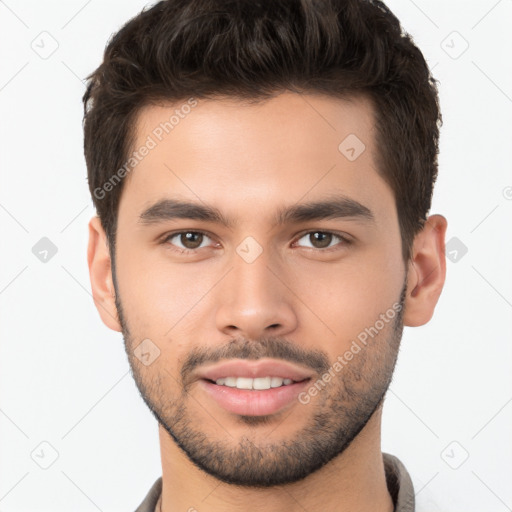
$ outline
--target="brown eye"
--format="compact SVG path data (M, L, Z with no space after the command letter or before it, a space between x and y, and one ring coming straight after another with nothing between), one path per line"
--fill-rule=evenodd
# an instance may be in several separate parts
M180 235L180 241L186 249L194 249L199 248L203 239L203 235L201 233L191 232L187 232Z
M329 246L331 242L333 237L331 233L319 232L314 232L309 234L309 238L312 244L316 248L324 248Z
M307 247L317 249L321 249L332 248L338 245L342 246L346 245L350 245L350 240L349 240L341 235L329 232L317 231L312 231L305 234L296 242L297 244L301 240L305 241L299 245L303 247Z
M191 251L204 247L204 242L210 240L210 237L205 234L200 232L190 231L182 231L184 232L175 233L168 236L164 241L164 242L174 246L178 249L184 252L189 250Z

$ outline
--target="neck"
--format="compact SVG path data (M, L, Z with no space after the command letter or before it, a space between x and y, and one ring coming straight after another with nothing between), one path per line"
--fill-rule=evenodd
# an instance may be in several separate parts
M160 503L162 512L173 512L178 510L208 512L248 512L247 504L251 503L250 512L281 512L285 510L292 512L335 512L393 512L394 508L387 487L380 443L381 413L383 408L379 407L364 428L344 452L317 471L299 482L268 488L247 488L226 484L205 473L194 465L174 442L167 432L159 425L159 430L162 464L162 493Z

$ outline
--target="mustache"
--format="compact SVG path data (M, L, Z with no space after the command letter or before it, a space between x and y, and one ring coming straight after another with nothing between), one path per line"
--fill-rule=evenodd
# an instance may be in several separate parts
M243 338L237 338L232 340L227 344L216 348L204 347L193 349L187 357L180 371L182 382L185 388L189 381L192 373L199 366L218 362L224 359L240 359L257 360L263 358L274 358L301 365L311 369L320 374L327 372L330 365L327 355L319 350L306 350L287 340L279 337L265 337L258 340L247 340Z

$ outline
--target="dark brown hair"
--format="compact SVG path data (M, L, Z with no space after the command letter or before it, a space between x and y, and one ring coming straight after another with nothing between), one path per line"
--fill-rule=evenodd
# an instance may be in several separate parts
M439 130L441 122L436 84L420 51L392 13L382 2L375 0L164 0L134 17L113 36L106 47L102 64L89 76L84 97L84 149L88 172L88 183L96 209L108 238L112 259L114 255L118 207L122 190L124 173L118 173L133 150L136 116L148 104L225 96L254 101L267 99L287 90L303 93L318 93L340 98L363 94L373 103L377 131L378 171L394 192L401 232L403 258L408 261L415 235L423 226L430 207L434 183L436 179Z

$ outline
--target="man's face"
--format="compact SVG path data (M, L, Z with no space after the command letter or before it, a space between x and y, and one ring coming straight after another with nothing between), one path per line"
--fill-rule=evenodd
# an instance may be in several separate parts
M147 143L149 135L156 144L126 178L119 207L115 261L116 301L130 364L141 395L166 431L196 465L221 480L241 485L267 486L300 480L342 452L378 410L393 373L402 330L400 306L403 302L406 271L393 192L377 172L373 114L369 103L363 100L344 101L320 96L285 93L264 103L249 105L232 100L202 100L166 134L154 130L181 106L144 108L138 120L135 150ZM217 210L223 220L170 208L168 199ZM324 215L316 208L296 210L302 206L334 200L339 215ZM279 384L288 375L294 383L268 389L238 389L227 385L266 387ZM219 378L228 378L224 385L213 382Z

